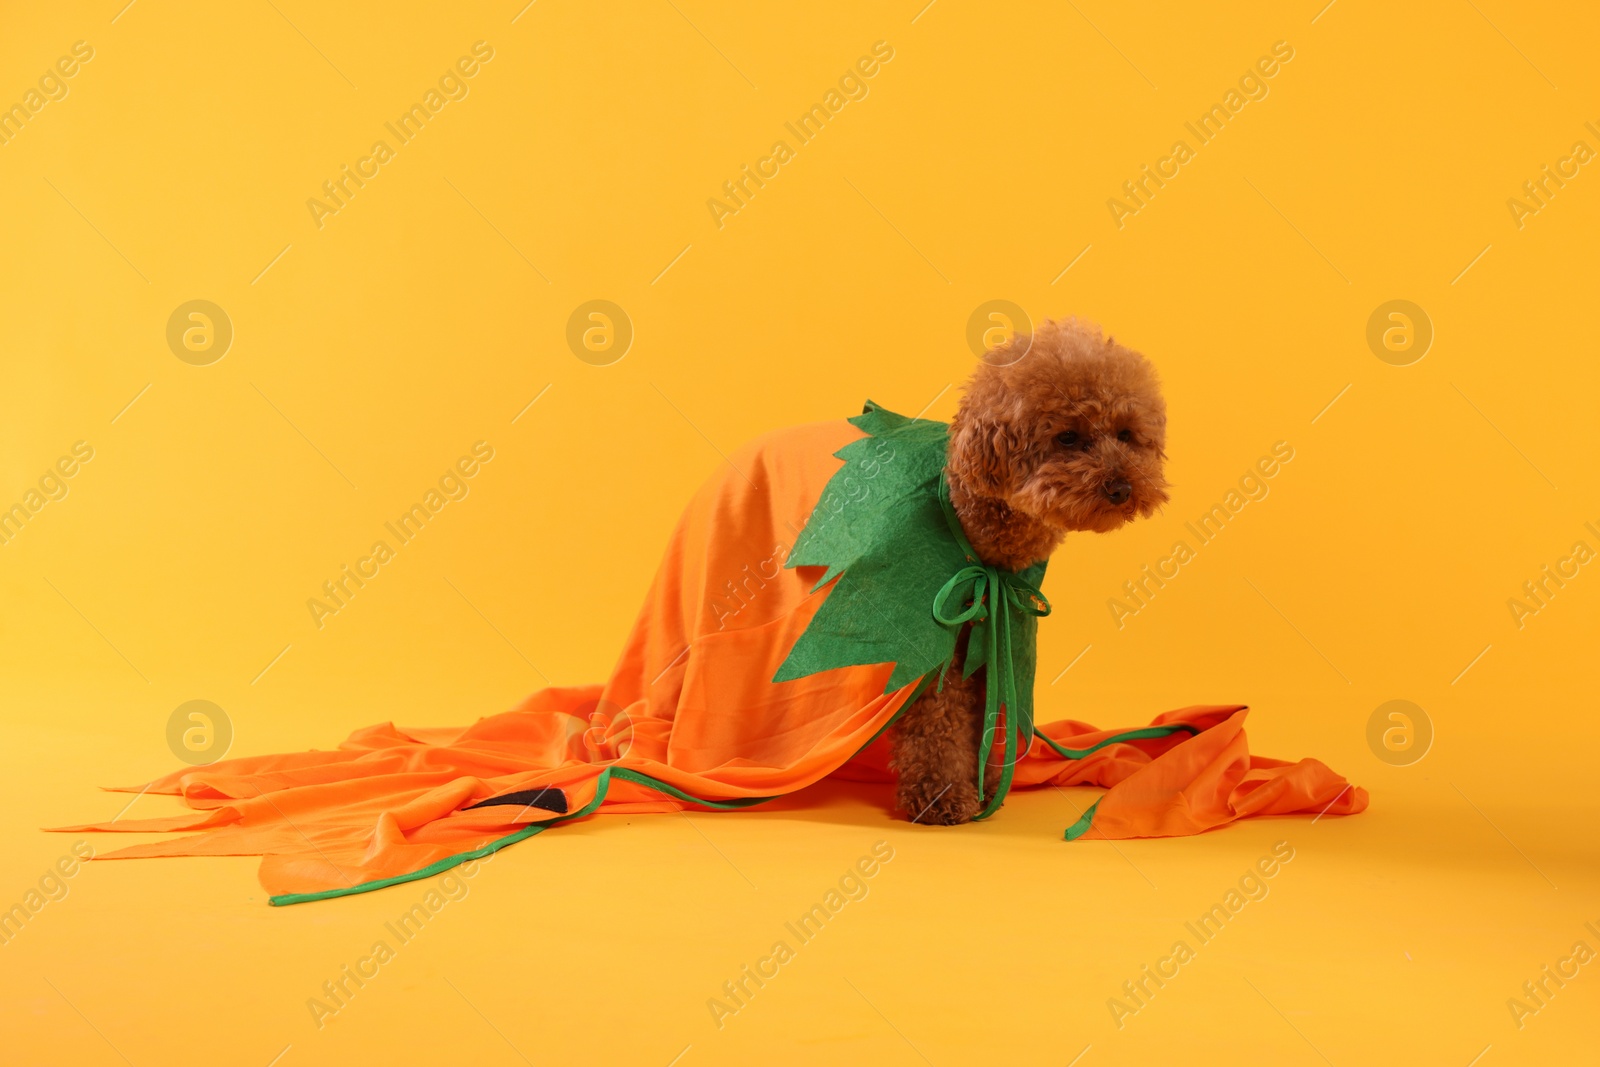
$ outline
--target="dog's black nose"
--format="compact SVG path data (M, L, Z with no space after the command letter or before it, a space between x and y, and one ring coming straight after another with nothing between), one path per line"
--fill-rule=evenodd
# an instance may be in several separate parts
M1105 482L1101 490L1106 497L1113 505L1121 505L1127 502L1131 496L1132 490L1131 484L1124 480L1118 479Z

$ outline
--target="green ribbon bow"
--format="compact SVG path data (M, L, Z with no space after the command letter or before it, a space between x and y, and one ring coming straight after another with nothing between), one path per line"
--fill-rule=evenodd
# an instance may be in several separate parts
M995 794L976 819L986 819L1001 807L1009 791L1023 739L1032 742L1031 702L1019 700L1012 643L1013 617L1047 616L1052 608L1041 591L1016 573L982 563L968 540L950 501L948 481L942 474L939 481L939 500L951 532L969 564L954 572L934 597L932 615L940 623L952 629L969 623L963 678L987 665L983 740L979 751L978 788L981 797L985 788L985 774L1000 725L1001 707L1006 711L1004 762Z

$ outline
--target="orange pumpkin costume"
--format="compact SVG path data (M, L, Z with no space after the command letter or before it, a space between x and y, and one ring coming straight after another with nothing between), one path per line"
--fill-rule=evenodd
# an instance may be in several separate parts
M61 828L73 831L201 831L96 857L261 855L260 879L276 905L365 891L440 873L560 823L596 813L673 811L684 807L739 808L804 788L827 776L889 781L884 729L936 671L890 688L895 663L862 662L774 680L838 582L816 588L824 566L783 565L808 523L825 518L820 502L841 465L835 454L865 436L858 420L811 424L768 434L744 447L700 489L681 518L618 664L606 684L546 688L511 711L456 728L401 729L386 723L357 731L335 750L239 758L176 772L149 783L149 792L181 795L195 814ZM1315 812L1354 814L1366 808L1368 795L1314 759L1293 763L1250 756L1243 731L1244 706L1185 707L1136 730L1101 730L1074 720L1022 727L1019 743L1003 744L1008 786L1093 785L1109 789L1065 836L1113 838L1194 834L1247 816ZM1032 631L1028 629L1025 683L1031 697ZM986 602L980 585L968 605L968 616ZM885 416L901 426L942 424Z

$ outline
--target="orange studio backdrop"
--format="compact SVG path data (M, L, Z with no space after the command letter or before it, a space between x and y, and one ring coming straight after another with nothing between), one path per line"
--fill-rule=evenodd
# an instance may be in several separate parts
M795 9L679 0L330 7L283 0L224 5L114 0L13 7L0 17L0 273L0 707L3 711L0 1021L14 1063L641 1063L1196 1062L1540 1064L1586 1062L1600 1037L1600 903L1594 771L1600 484L1590 317L1600 213L1600 89L1589 54L1600 16L1576 3L1113 5L832 4ZM1249 704L1252 751L1324 761L1372 794L1364 815L1253 819L1190 838L1062 842L1097 790L1018 792L992 821L951 829L896 820L881 786L830 781L760 809L588 818L432 879L292 908L267 908L251 857L92 862L94 853L152 837L41 833L39 827L176 814L169 797L99 792L231 756L328 748L370 723L463 727L544 688L606 679L684 504L742 443L775 427L852 416L868 396L895 411L948 420L979 351L998 338L1066 314L1091 318L1158 366L1169 405L1169 506L1111 536L1073 535L1050 563L1035 702L1039 719L1134 725L1186 704Z

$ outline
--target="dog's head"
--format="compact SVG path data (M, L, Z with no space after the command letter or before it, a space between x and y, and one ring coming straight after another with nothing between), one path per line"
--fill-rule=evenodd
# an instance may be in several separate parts
M1092 324L1071 319L1045 322L1030 337L1019 336L988 352L970 381L951 427L947 466L951 479L971 493L999 499L1013 509L1063 531L1111 531L1136 517L1150 516L1169 499L1163 470L1166 414L1154 369L1143 356L1114 342Z

